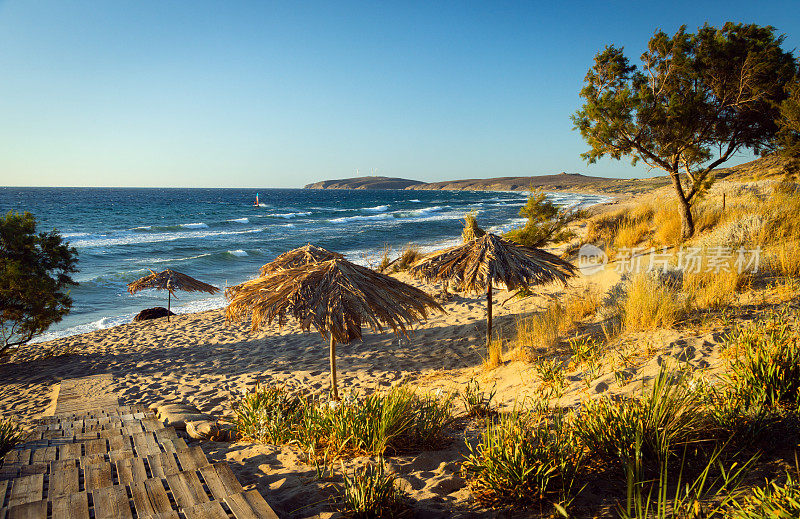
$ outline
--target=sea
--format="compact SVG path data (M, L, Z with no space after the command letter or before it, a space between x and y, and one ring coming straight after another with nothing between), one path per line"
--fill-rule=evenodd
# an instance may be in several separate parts
M79 284L70 291L73 303L70 313L32 342L40 342L128 323L141 309L167 305L167 293L150 289L131 296L125 285L153 271L171 268L223 289L256 277L260 267L285 251L310 243L344 254L350 260L363 265L377 265L386 249L393 259L408 244L428 252L458 243L465 213L475 210L480 227L500 233L525 223L518 213L529 195L524 192L370 190L91 188L42 188L0 187L0 211L33 212L39 231L56 230L77 251L79 272L72 277ZM221 308L226 304L223 295L178 292L171 309L178 314ZM560 206L587 206L607 200L604 196L553 192L547 195Z

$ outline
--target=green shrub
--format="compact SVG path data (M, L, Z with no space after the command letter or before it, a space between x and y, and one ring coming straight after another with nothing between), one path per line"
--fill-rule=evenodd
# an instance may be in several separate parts
M726 381L728 386L747 408L757 404L766 398L766 404L772 407L787 406L792 409L796 409L800 398L800 347L796 325L796 316L780 313L759 321L756 325L738 329L726 339L725 353L730 359L730 370Z
M397 387L384 394L374 394L360 398L353 398L342 403L331 402L320 405L306 405L296 440L307 452L320 453L326 460L355 455L373 455L436 446L445 440L445 429L452 420L452 396L442 400L428 396L421 396L406 388Z
M397 487L395 475L386 472L383 458L376 464L369 463L360 469L355 469L350 476L342 465L343 485L341 495L343 503L343 514L347 517L362 519L385 518L405 517L410 515L405 494L402 490Z
M257 385L253 390L232 401L233 416L232 423L239 436L243 438L265 443L280 444L290 442L296 435L297 429L304 406L303 400L291 394L283 386L267 386Z
M780 484L772 480L765 488L755 488L750 496L741 501L736 503L736 509L731 515L732 519L787 519L800 517L800 482L787 473L785 481Z
M496 393L494 388L490 391L486 392L481 390L478 381L471 379L466 385L463 392L459 395L468 416L472 416L485 417L494 414L492 401Z
M543 502L562 503L570 499L573 483L581 467L583 458L582 449L576 440L565 416L559 415L549 418L541 413L516 410L510 413L488 421L476 447L468 445L470 453L462 465L462 472L468 480L473 495L479 503L492 506L538 504Z
M22 440L22 432L19 426L10 419L2 418L0 421L0 458L1 458L18 443Z
M569 227L570 223L586 216L585 211L579 211L569 208L560 208L547 198L546 193L535 189L529 197L527 203L519 210L519 215L528 219L522 228L512 230L503 235L508 239L527 247L542 247L548 244L562 242L572 238L576 235Z

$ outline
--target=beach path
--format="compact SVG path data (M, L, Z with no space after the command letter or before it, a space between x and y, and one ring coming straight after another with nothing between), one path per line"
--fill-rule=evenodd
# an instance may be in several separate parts
M52 415L39 418L26 438L5 456L0 467L0 518L58 519L63 518L90 519L148 517L171 518L198 518L272 519L277 517L262 496L256 490L244 491L226 462L210 464L199 446L188 446L172 427L166 429L145 406L125 405L106 390L113 384L113 377L107 373L61 381Z

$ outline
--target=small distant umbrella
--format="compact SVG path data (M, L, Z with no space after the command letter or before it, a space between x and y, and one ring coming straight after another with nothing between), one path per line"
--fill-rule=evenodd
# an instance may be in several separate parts
M396 333L406 335L410 326L427 318L430 309L445 311L434 299L423 291L388 276L339 258L334 258L326 261L309 263L295 268L273 270L266 275L227 289L226 296L231 300L225 314L228 320L242 320L250 315L252 331L258 330L262 324L276 322L281 326L285 324L288 316L294 317L305 331L313 327L330 342L331 393L334 399L338 399L335 343L347 344L362 337L362 324L367 324L374 330L381 331L385 325Z
M132 294L142 290L148 289L167 290L169 294L168 297L168 313L171 305L171 298L174 294L174 290L180 290L190 292L205 292L213 294L219 291L219 288L203 282L184 274L170 269L157 273L150 269L151 274L133 282L127 285L128 291ZM167 316L169 321L169 313Z
M510 290L556 281L566 284L567 278L574 275L576 270L572 264L554 255L539 249L522 246L491 233L487 233L461 245L449 248L424 259L413 267L409 272L414 276L430 281L436 280L451 281L470 292L479 292L485 289L487 294L487 341L491 341L492 321L492 284L496 282L503 283Z

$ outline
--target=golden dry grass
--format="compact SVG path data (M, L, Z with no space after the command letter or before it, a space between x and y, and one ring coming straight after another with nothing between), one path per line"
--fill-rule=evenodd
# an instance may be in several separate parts
M615 248L619 249L632 248L643 242L649 236L651 229L651 221L642 221L638 222L632 221L623 221L617 228L615 234L613 243Z
M626 332L643 331L672 326L685 312L685 305L677 289L667 283L662 282L655 276L644 272L633 276L628 283L626 297L622 303L621 311L622 325Z
M739 273L736 268L730 268L725 271L716 272L705 270L695 273L685 273L683 280L683 291L686 295L689 303L695 308L720 308L728 306L737 299L737 293L743 289L749 283L749 276L744 273Z
M682 242L682 221L676 204L672 204L660 209L657 213L655 218L656 226L654 233L654 241L658 244L664 246L676 246Z
M552 302L543 312L521 320L517 321L516 338L517 347L520 354L534 359L536 351L549 350L558 344L561 335L564 331L567 324L566 314L563 306L556 302Z
M484 370L488 371L496 368L503 363L503 341L499 339L494 339L487 345L487 356L483 360L483 366Z
M576 323L594 315L600 307L602 303L600 295L596 289L592 288L587 289L569 299L565 305L565 314L566 318L569 322Z

